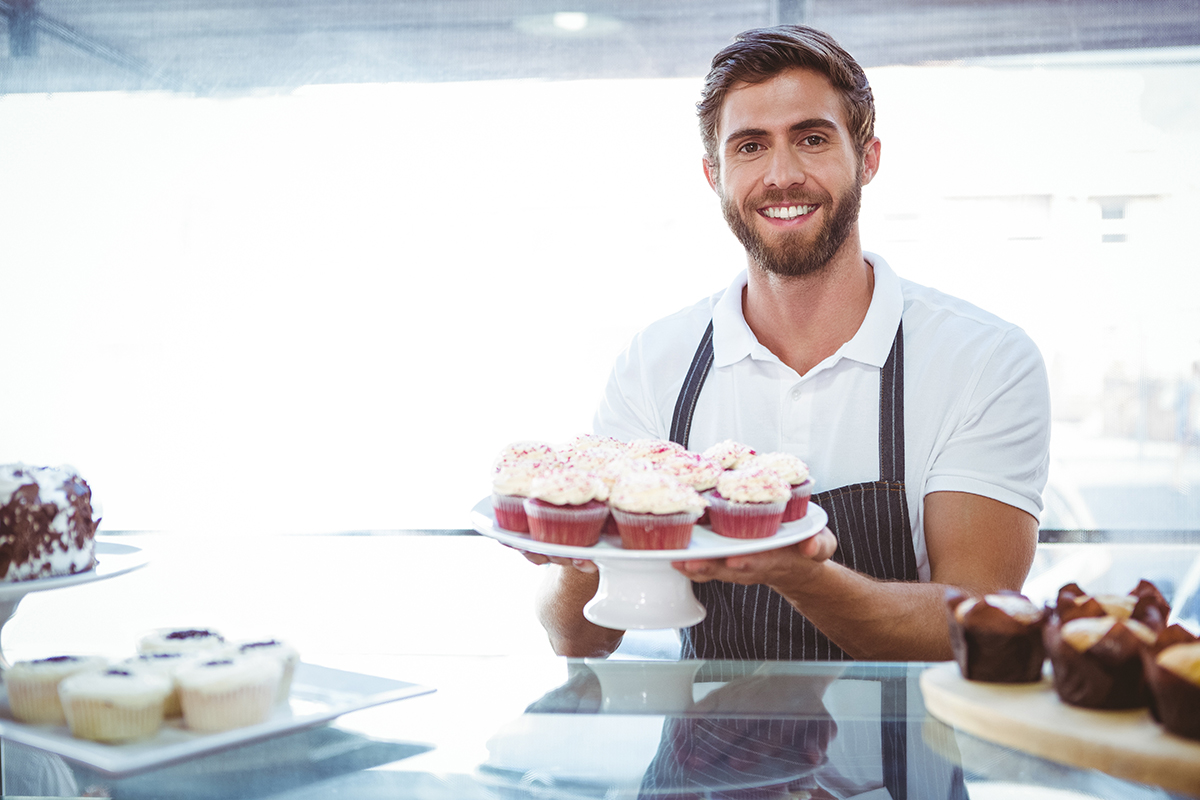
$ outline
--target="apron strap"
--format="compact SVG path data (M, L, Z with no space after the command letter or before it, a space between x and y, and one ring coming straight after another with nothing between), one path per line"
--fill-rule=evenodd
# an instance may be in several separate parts
M670 440L687 448L690 435L690 429L700 391L711 368L714 359L713 348L713 324L710 320L694 356L677 399L673 414L670 432Z

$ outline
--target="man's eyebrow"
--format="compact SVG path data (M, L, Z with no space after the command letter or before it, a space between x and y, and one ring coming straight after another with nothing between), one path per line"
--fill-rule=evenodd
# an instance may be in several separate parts
M826 118L809 118L796 123L789 127L789 131L793 133L814 129L837 130L837 124L833 121ZM760 137L768 135L768 131L760 128L745 128L732 132L725 140L726 145L749 138Z

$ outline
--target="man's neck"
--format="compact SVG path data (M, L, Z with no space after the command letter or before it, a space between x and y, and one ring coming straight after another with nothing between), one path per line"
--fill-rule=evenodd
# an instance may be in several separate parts
M824 270L817 274L800 277L785 277L770 273L753 263L749 267L749 279L742 298L743 315L758 341L799 374L803 375L834 353L857 332L867 314L874 288L874 270L864 259L856 237L852 237Z

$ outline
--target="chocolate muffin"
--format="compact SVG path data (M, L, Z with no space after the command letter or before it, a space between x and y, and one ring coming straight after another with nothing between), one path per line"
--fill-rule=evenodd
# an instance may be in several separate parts
M949 589L946 596L952 647L963 676L969 680L1006 683L1031 683L1041 680L1045 656L1043 633L1047 613L1019 593L1007 591L972 597L956 589Z

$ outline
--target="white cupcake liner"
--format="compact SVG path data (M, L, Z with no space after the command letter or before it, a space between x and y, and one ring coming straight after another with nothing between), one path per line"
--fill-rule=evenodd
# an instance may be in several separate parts
M63 708L66 720L72 736L99 742L121 742L147 738L156 734L163 721L163 703L161 699L134 705L115 704L112 700L86 697L63 698Z
M7 680L6 685L10 710L14 718L21 722L32 724L65 724L66 721L58 691L59 680L20 681Z
M278 682L272 681L220 691L207 691L180 687L180 698L185 725L192 730L214 732L243 727L263 722L269 717L276 702Z

